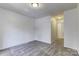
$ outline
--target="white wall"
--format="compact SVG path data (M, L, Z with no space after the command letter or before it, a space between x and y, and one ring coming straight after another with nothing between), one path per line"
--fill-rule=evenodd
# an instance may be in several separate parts
M65 47L69 47L75 49L77 49L79 52L79 34L78 36L79 32L79 28L78 30L79 26L79 18L78 14L79 16L78 12L79 12L78 8L74 8L76 9L69 10L64 12L64 45Z
M38 19L32 19L22 15L16 13L8 10L2 9L0 7L0 50L3 49L15 46L26 43L31 41L36 40L48 43L51 43L51 17L49 16Z
M51 43L51 17L49 16L48 16L38 19L35 20L35 40L42 41L42 42Z
M33 19L31 19L25 16L15 13L11 11L5 10L0 8L0 49L2 49L14 46L21 44L26 43L30 41L34 40L34 24L33 21L34 23Z

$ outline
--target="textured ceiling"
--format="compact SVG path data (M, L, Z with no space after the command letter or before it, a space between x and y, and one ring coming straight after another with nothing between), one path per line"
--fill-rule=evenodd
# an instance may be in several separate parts
M35 8L31 7L30 3L0 3L0 8L2 8L10 10L16 12L20 14L22 14L31 18L36 18L34 19L38 18L50 15L54 15L58 13L62 12L66 10L70 10L71 9L76 8L77 4L75 3L40 3L40 7L39 8Z

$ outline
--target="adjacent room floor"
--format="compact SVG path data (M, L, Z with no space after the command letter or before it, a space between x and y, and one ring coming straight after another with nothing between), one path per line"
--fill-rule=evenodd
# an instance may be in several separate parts
M50 44L52 45L38 41L33 41L31 42L30 42L26 44L24 44L10 48L4 50L0 50L0 56L78 56L78 52L76 50L64 47L65 48L61 48L54 46L56 44Z

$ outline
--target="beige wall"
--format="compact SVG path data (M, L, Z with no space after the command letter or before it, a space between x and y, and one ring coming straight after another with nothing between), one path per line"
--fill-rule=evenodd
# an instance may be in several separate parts
M51 17L51 40L53 44L54 40L56 40L57 36L57 29L56 25L57 23L55 18Z
M57 19L58 16L53 16L55 17L51 17L51 30L52 34L51 32L52 42L55 40L59 39L64 38L64 33L63 35L64 30L63 32L64 28L63 26L64 22L63 24L64 20L63 18L61 19ZM62 16L64 16L63 13Z

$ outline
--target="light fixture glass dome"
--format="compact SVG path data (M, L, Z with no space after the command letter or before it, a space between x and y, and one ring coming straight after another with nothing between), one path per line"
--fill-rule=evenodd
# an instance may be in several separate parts
M31 3L32 7L39 7L40 6L39 3Z

